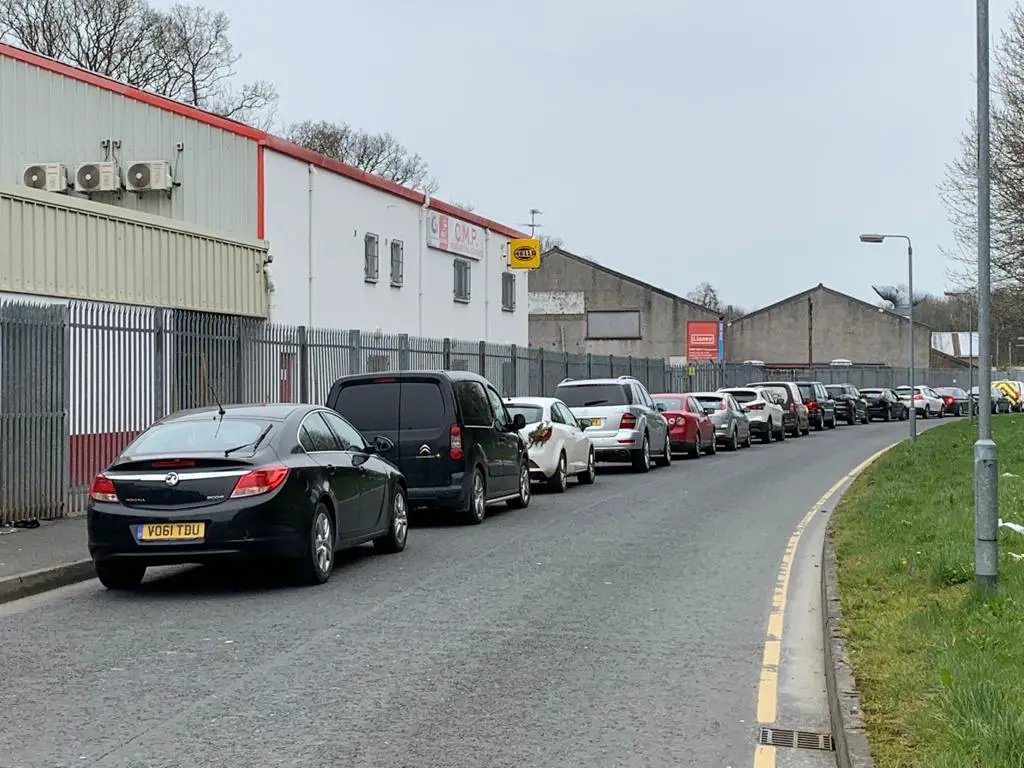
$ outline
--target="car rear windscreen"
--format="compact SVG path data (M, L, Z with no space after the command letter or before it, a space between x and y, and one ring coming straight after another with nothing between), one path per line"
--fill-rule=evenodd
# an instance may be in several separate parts
M839 385L826 385L826 391L831 395L840 395L845 394L845 390L843 386Z
M683 402L681 398L661 397L654 397L653 399L656 404L663 404L668 411L672 411L679 412L683 411Z
M694 397L705 410L712 409L718 409L721 405L723 398L722 396L704 395Z
M806 400L815 400L816 398L813 386L809 384L799 384L797 385L802 397Z
M792 398L790 389L788 387L776 385L766 385L762 388L779 396L784 403L788 403Z
M522 414L527 424L532 424L540 422L543 416L543 410L540 406L520 404L506 404L506 410L513 419L517 414Z
M222 451L240 446L244 447L257 440L271 422L260 420L212 416L207 419L192 419L156 425L138 437L125 451L125 455L159 454L184 455L197 451Z
M556 389L554 397L561 399L569 408L592 407L621 406L632 404L632 398L628 388L620 384L609 383L607 384L589 384L560 386Z
M740 404L751 402L757 399L758 395L756 391L752 390L729 390L728 394L729 394Z
M405 380L381 382L371 381L348 384L341 391L335 409L362 433L387 432L436 428L445 420L445 405L439 384L434 381Z

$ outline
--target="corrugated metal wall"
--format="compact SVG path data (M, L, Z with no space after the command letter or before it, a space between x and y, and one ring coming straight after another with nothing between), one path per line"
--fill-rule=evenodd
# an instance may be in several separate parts
M127 211L102 204L24 188L0 189L0 292L72 298L265 318L269 310L263 266L268 253L265 242L235 239L159 217Z
M95 195L94 199L121 207L160 215L250 239L257 235L257 142L174 114L111 92L30 66L0 54L0 185L21 185L24 166L34 163L61 162L73 173L77 163L118 159L123 172L129 162L160 160L170 161L179 185L171 196L154 194ZM101 142L108 139L121 141L115 158L108 158ZM179 141L185 146L179 154L175 147Z

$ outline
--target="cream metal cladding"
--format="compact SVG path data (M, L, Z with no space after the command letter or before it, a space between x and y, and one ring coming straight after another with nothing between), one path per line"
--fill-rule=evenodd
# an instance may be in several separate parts
M240 126L237 134L16 59L26 55L0 45L0 185L21 185L25 166L37 163L63 163L73 181L76 164L117 159L122 173L135 161L169 161L177 183L170 196L159 192L94 194L93 200L191 223L205 228L243 237L257 237L257 131ZM106 139L121 143L112 149L115 157L108 158L103 143Z
M0 293L26 294L211 312L266 318L268 307L264 267L267 256L266 242L237 239L162 218L56 194L21 188L0 188Z

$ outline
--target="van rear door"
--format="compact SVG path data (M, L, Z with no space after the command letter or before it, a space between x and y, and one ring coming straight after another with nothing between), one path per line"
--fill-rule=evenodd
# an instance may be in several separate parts
M399 449L399 465L406 477L409 488L444 487L450 485L453 466L449 457L450 439L450 426L457 422L446 383L434 377L402 377L401 384L399 412L401 429L396 443Z
M380 376L346 381L330 393L327 405L349 421L371 445L377 435L386 437L396 446L380 455L401 468L399 447L399 423L400 382L396 377Z

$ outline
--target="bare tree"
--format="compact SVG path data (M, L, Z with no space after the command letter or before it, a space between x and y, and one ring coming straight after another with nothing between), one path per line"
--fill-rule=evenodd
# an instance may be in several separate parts
M465 211L470 212L474 212L475 208L473 204L468 202L449 201L450 204Z
M235 66L239 60L228 37L230 21L224 13L178 3L165 12L151 8L147 0L0 0L0 40L134 86L260 127L269 127L277 104L277 92L268 81L258 81L235 88Z
M354 128L344 123L334 123L326 121L306 121L291 125L287 132L288 139L296 144L400 184L432 195L438 188L438 183L430 174L428 163L418 154L413 153L389 133L374 135Z
M541 252L546 252L553 248L560 248L564 247L564 242L562 238L554 235L543 235L539 238L541 242Z
M688 300L712 311L719 312L722 310L722 304L717 290L709 282L701 282L696 288L688 293L686 297Z

